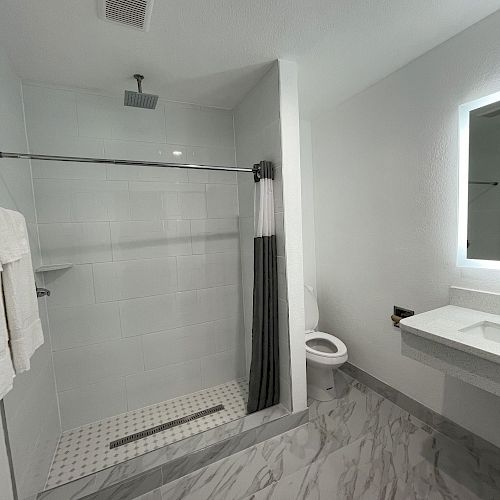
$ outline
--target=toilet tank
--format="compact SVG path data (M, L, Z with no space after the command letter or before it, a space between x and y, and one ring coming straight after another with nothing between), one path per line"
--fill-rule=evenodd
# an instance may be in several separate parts
M304 296L305 318L305 325L306 331L311 331L316 329L318 325L319 319L319 312L318 307L317 300L313 292L313 288L305 284L304 291Z

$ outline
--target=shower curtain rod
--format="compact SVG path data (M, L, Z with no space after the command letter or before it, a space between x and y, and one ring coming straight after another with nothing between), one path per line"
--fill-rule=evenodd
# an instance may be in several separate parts
M116 159L81 157L58 156L50 155L45 155L22 153L0 152L0 158L22 159L43 160L69 162L96 163L119 165L139 166L162 167L184 168L191 169L245 172L253 173L256 180L260 178L260 165L258 164L252 168L232 167L196 164L170 163Z

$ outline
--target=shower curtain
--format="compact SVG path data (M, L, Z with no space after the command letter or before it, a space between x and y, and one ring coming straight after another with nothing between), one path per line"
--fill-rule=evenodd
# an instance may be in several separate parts
M254 276L252 342L252 353L249 380L249 397L247 407L249 413L257 411L279 403L279 355L278 332L278 294L277 271L277 255L275 230L273 189L274 169L272 163L264 161L260 163L260 175L256 179L254 214L255 225L254 250Z

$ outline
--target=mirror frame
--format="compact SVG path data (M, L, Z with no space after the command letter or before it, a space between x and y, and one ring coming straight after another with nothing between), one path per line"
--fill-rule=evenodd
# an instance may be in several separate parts
M465 103L459 106L459 170L458 203L458 230L457 253L457 267L500 269L500 260L489 260L473 259L467 258L467 238L468 216L469 168L469 134L470 112L474 110L500 101L500 91L487 96Z

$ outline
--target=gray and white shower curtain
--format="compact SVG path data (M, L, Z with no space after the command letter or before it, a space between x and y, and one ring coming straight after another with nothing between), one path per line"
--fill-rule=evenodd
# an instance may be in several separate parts
M279 403L279 360L277 256L274 210L273 184L274 176L274 168L272 163L263 161L260 165L260 182L256 182L254 212L255 229L254 246L254 278L253 301L252 352L249 381L249 396L247 407L249 413L254 412Z

